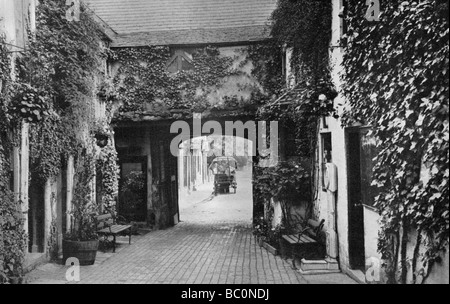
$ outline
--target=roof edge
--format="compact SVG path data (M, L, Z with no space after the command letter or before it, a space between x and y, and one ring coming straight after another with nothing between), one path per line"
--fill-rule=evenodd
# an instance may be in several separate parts
M257 25L231 28L206 29L186 30L157 31L151 32L139 32L127 34L117 34L114 38L111 47L115 48L134 47L142 47L151 45L166 46L188 46L211 45L239 45L262 42L271 39L270 30L270 25ZM239 34L238 31L244 31L246 34ZM190 38L190 35L194 35L194 38ZM157 37L162 36L163 38Z
M117 32L113 30L109 24L105 22L102 18L97 15L93 9L91 9L87 3L83 1L82 5L83 3L84 8L88 10L92 15L92 16L99 26L108 39L113 42L116 38L118 34L117 33Z

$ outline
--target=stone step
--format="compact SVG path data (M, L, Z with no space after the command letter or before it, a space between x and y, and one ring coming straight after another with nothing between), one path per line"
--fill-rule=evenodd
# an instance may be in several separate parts
M302 259L301 262L300 268L298 269L300 273L304 274L305 275L312 274L310 275L317 274L341 273L340 272L339 266L337 262L338 261L328 259L326 260L308 260Z
M308 260L302 259L301 262L301 266L302 270L308 271L313 270L327 270L328 268L328 263L324 260Z

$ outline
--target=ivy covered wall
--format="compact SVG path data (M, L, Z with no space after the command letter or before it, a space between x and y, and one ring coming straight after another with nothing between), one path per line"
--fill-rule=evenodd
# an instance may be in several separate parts
M25 24L25 19L5 29L12 30L11 39L22 30L26 41L26 49L4 44L0 44L0 74L1 78L0 111L1 138L0 143L0 187L1 197L0 220L2 234L0 244L0 282L7 282L13 276L20 277L23 264L23 256L29 250L35 250L34 242L37 229L44 235L40 237L39 252L54 257L60 247L64 226L67 230L71 223L63 224L63 216L62 203L67 193L62 192L64 169L72 156L78 164L87 156L91 157L97 154L94 136L98 130L95 126L97 95L100 90L99 85L104 76L102 68L107 56L104 42L108 40L86 10L82 9L80 22L71 22L65 19L66 6L64 1L52 0L44 0L39 2L34 16L34 6L16 7L8 6L8 13L21 11L19 15L36 17L36 24ZM109 199L116 194L117 172L115 165L108 164L100 167L108 172L104 181L105 187L104 199ZM10 194L12 186L12 165L16 168L14 180L27 181L22 185L20 206L16 205L17 201ZM32 184L31 188L39 190L43 197L34 197L28 201L28 180ZM12 163L13 148L21 159L21 164ZM46 217L44 223L39 222L32 216L38 212ZM29 208L28 224L17 211L21 210L26 212ZM29 126L29 133L20 133L22 125ZM108 150L108 156L114 161L114 151ZM27 160L28 146L20 143L29 142L30 154ZM10 77L11 67L14 67L14 77ZM17 56L10 56L11 47ZM26 248L27 237L30 243L30 248ZM30 171L24 165L30 163ZM78 185L75 183L74 189L76 194ZM13 244L12 248L3 244ZM94 172L93 166L88 169ZM90 199L83 197L84 202Z
M427 282L432 276L434 282L448 279L448 253L448 201L444 197L448 197L448 56L443 55L448 52L448 4L444 1L425 1L411 3L406 1L383 2L380 22L369 22L364 18L368 5L363 1L348 1L344 10L341 1L285 1L281 0L273 15L274 23L272 35L293 48L293 59L291 63L298 84L275 103L271 103L260 111L266 118L276 113L281 120L288 118L290 113L297 118L309 113L312 124L318 129L308 129L307 133L313 140L320 133L331 134L333 163L338 164L338 223L341 266L345 269L349 268L349 226L348 165L345 127L364 126L373 127L372 134L379 149L375 162L373 187L380 189L380 195L376 196L376 209L366 209L366 257L382 257L389 282ZM320 162L324 145L317 140L309 149L311 155L315 155L315 185L316 201L315 216L326 218L326 193L321 190ZM338 96L329 93L330 82L337 87ZM313 114L329 116L325 122L319 122ZM305 105L317 105L316 109L305 111ZM347 30L347 35L341 37L342 30ZM305 130L300 123L296 130ZM297 122L306 121L301 117ZM334 99L332 104L326 102Z
M449 34L448 1L422 1L418 2L398 1L383 2L380 22L369 22L364 18L367 6L361 1L349 1L347 19L348 30L346 35L347 43L344 54L343 92L349 106L342 118L345 127L357 122L373 127L373 134L379 151L376 157L373 175L373 186L378 188L380 193L375 199L381 218L381 228L378 240L378 249L384 260L390 282L413 283L426 282L434 267L442 267L441 260L448 249L449 231L449 209L448 194L449 169L448 165L449 131L448 111L449 107L449 74L448 44ZM409 244L414 244L413 250L409 250ZM418 231L414 236L410 231Z
M213 46L190 48L171 48L164 46L153 46L142 48L126 48L114 50L111 58L112 62L113 85L116 91L116 99L120 105L115 114L115 120L133 120L137 121L163 119L178 119L182 117L176 113L188 113L221 110L237 110L256 112L257 107L271 98L273 93L267 86L252 61L249 54L257 46L217 47ZM273 61L277 63L281 76L281 52L275 52L265 58L268 62ZM183 62L187 62L185 66L177 70L172 66L173 60L177 61L177 55L182 57ZM282 77L270 81L279 81Z
M15 199L12 189L12 173L11 158L12 142L11 129L9 123L9 116L7 112L8 102L5 95L6 89L11 81L11 58L9 50L5 44L5 37L0 32L0 284L7 283L14 277L20 277L23 269L23 264L26 248L25 244L26 236L24 230L22 229L23 221L20 210L20 206Z

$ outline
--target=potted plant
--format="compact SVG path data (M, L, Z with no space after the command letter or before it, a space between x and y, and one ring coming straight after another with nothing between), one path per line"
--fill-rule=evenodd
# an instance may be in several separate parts
M81 265L91 265L95 263L96 255L98 249L99 243L97 231L96 218L98 214L98 207L92 194L92 183L94 176L94 161L92 156L88 155L83 155L78 162L75 177L75 187L73 200L72 202L73 208L70 214L72 217L72 222L71 231L64 236L63 243L63 264L69 258L77 258Z

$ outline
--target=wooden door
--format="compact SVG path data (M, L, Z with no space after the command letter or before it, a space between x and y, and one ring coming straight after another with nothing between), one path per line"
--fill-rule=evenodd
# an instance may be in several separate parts
M351 132L348 133L347 141L348 155L348 194L349 204L348 208L349 222L349 257L350 267L353 269L363 269L365 265L364 225L364 211L362 202L361 163L361 140L359 131Z

